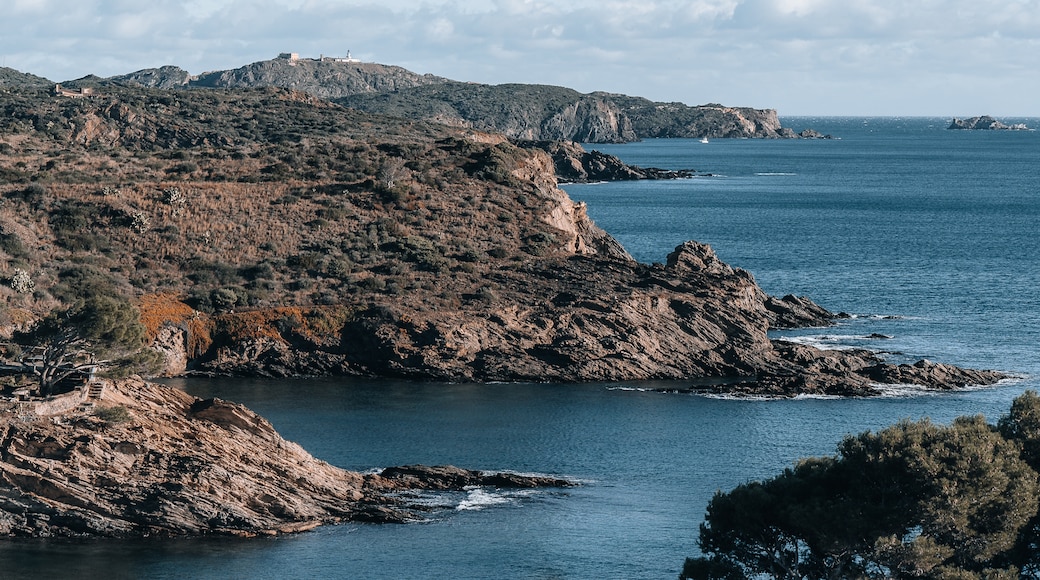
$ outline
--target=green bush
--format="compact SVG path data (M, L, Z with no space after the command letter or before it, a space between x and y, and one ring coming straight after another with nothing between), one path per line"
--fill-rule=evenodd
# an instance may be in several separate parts
M129 421L132 417L126 407L122 406L112 406L110 407L99 407L92 413L97 417L106 423L110 425L122 423Z
M210 302L217 311L227 311L232 309L240 300L238 293L233 288L220 288L213 290L210 294Z
M994 427L981 416L956 418L950 426L906 421L877 432L846 437L835 456L805 459L771 480L747 482L726 493L718 492L709 504L698 542L704 556L687 560L682 577L692 579L723 578L956 578L971 579L1035 577L1040 568L1040 512L1040 473L1040 397L1029 391L1015 400L1010 413Z

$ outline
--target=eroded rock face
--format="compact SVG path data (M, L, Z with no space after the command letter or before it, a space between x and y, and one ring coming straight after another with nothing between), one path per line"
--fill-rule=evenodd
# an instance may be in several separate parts
M768 339L770 328L826 326L841 318L804 297L770 297L759 288L751 274L722 262L708 245L687 241L669 255L666 264L650 266L593 254L527 263L491 272L484 281L495 291L487 296L465 295L458 309L428 309L407 300L371 306L357 312L342 330L342 341L335 351L300 352L272 339L223 348L219 357L200 366L203 371L287 377L295 368L302 374L328 373L406 377L425 380L571 382L622 380L730 378L712 390L785 397L806 394L865 396L876 393L875 383L912 383L937 388L993 383L1006 376L990 371L966 371L949 366L900 370L868 351L828 351Z
M334 467L311 456L297 444L282 439L268 421L240 405L216 399L199 400L178 390L137 380L106 383L94 409L80 408L48 415L42 403L31 410L0 402L0 536L37 537L125 537L217 534L248 535L294 532L345 520L395 522L414 520L421 509L388 494L409 490L453 490L472 485L508 487L571 485L566 480L478 472L450 467L414 467L368 476Z
M588 151L578 143L566 140L550 141L528 141L514 140L518 146L543 150L552 157L557 178L560 182L573 183L587 183L591 182L672 179L688 178L694 176L695 172L691 170L667 170L656 168L644 168L627 164L615 156L594 150Z

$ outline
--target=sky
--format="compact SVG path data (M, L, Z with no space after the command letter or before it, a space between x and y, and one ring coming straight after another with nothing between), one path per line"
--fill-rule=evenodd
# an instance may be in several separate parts
M457 80L493 84L513 82L561 85L583 92L606 91L692 105L708 103L776 109L780 115L1040 116L1040 0L495 0L4 0L0 65L59 82L92 74L107 77L170 64L194 74L238 67L293 51L304 57L345 55Z

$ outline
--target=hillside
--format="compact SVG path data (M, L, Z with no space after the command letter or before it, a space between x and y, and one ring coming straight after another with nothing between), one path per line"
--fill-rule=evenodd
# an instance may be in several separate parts
M455 82L446 82L386 93L353 95L336 99L339 104L364 111L407 118L430 120L450 125L502 133L512 138L534 140L567 140L583 142L630 142L639 138L625 114L609 99L593 95L584 95L568 88L540 85L509 84L497 86Z
M105 79L109 83L130 83L152 88L182 88L187 87L230 88L234 89L276 87L301 91L328 100L356 94L391 92L446 81L433 75L421 75L396 66L362 62L344 62L333 60L276 58L271 60L255 62L232 70L212 71L193 76L176 66L146 69Z
M0 280L0 324L9 334L83 292L132 297L169 371L271 375L358 374L469 381L531 380L565 381L753 377L739 388L785 396L805 391L869 395L878 376L942 387L997 380L1000 374L960 374L950 367L895 370L866 352L824 352L773 345L766 333L772 327L824 323L833 316L805 299L768 297L749 274L720 262L709 247L691 242L678 247L664 265L637 264L558 187L552 158L541 149L514 145L501 135L360 113L297 91L273 88L164 90L102 84L93 97L69 99L39 88L0 92Z
M172 65L104 79L109 83L129 83L158 88L208 87L213 88L253 88L276 87L297 90L362 111L505 134L509 138L529 140L567 140L590 143L617 143L657 137L764 138L793 138L801 135L781 126L775 111L717 105L690 106L680 103L657 103L643 98L599 92L586 95L565 87L521 84L488 85L450 80L430 75L420 75L399 67L373 63L282 57L229 70L209 72L194 76Z
M41 77L27 73L23 73L8 67L0 67L0 88L21 87L25 88L30 87L40 87L53 86L53 82Z
M629 142L644 138L791 138L799 136L791 130L782 128L775 111L728 107L715 104L693 107L678 103L657 103L642 98L604 93L582 94L570 89L555 86L510 84L493 86L470 83L447 82L386 93L352 95L335 100L342 105L369 112L415 119L431 120L451 125L503 133L512 138L539 140L568 140L588 143Z

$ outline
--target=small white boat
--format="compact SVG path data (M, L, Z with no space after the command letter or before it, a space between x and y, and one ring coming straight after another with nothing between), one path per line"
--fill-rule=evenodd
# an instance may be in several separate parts
M706 144L710 142L706 136L700 139L700 143Z

